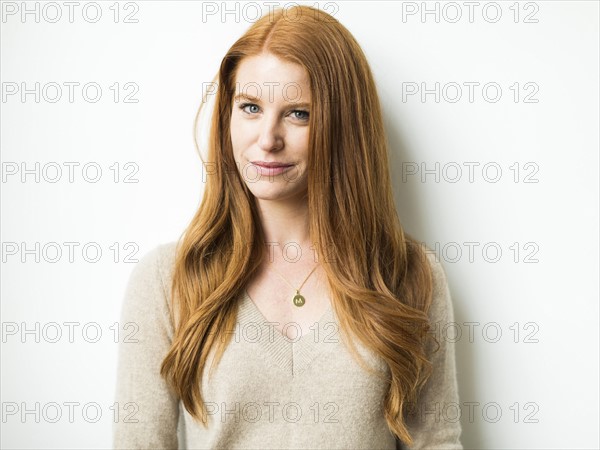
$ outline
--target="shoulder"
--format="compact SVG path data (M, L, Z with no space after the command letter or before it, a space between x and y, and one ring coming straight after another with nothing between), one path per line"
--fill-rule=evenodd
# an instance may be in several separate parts
M168 327L163 318L170 316L169 303L171 284L176 252L176 242L169 242L154 247L142 254L131 272L127 286L122 312L123 322L135 322L139 324L145 324L146 328L156 328L160 322L164 327Z
M159 275L162 279L171 277L174 268L177 246L177 241L173 241L155 246L143 253L135 267L134 272L136 272L140 275L151 276Z
M139 262L140 265L156 264L161 268L167 268L173 264L177 247L177 241L171 241L173 242L164 243L156 246L147 251L142 256Z
M443 266L436 253L432 250L425 246L424 245L424 250L431 270L433 283L434 288L441 289L447 285L447 278L445 270Z
M155 292L159 291L167 297L172 278L176 254L177 241L173 241L155 246L140 255L138 262L132 270L130 276L128 290L146 292L150 290Z
M438 319L445 319L453 316L452 306L449 285L446 273L442 263L434 251L423 245L423 248L431 271L432 279L432 301L430 309L430 317Z

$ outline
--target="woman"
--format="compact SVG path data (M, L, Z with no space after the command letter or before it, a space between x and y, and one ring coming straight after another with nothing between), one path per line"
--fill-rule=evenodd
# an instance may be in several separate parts
M458 417L442 413L458 403L453 347L431 333L454 318L443 268L423 247L403 233L393 201L382 117L374 80L363 52L351 34L334 18L310 7L300 6L278 11L259 20L232 46L221 63L208 148L208 177L202 204L179 242L159 246L141 260L130 278L121 320L138 324L137 343L120 344L117 397L121 413L115 426L114 443L116 448L178 447L178 423L188 448L461 448Z

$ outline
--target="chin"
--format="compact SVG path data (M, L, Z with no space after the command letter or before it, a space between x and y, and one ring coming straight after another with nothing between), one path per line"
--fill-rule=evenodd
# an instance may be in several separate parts
M265 201L272 200L286 200L292 202L297 202L301 199L303 200L307 200L307 194L306 190L296 190L282 189L272 188L270 189L250 189L250 190L256 199L265 200Z
M288 193L284 191L280 190L276 190L270 189L272 190L250 189L255 198L263 200L275 200L279 199L283 197L287 197Z

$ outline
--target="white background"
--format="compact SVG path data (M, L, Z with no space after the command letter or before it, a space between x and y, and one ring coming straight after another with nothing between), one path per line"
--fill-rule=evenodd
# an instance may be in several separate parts
M598 2L518 2L476 5L471 20L465 3L347 2L320 3L352 32L368 56L383 103L398 210L406 231L440 252L452 292L457 327L447 332L456 342L464 448L598 448L598 40ZM22 3L2 2L1 73L3 96L1 105L2 195L2 446L6 448L110 448L117 349L113 324L118 321L125 285L134 265L123 261L137 244L136 260L157 245L178 239L199 205L203 189L201 161L194 149L192 127L204 84L211 81L225 52L252 22L256 10L237 3L238 14L203 16L201 2L138 2L130 5L99 2L102 17L94 24L95 9L80 1L70 24L68 7L59 1L60 20L52 24L58 9L39 3L39 24L34 13L21 18ZM83 98L81 86L98 82L103 94L95 104ZM87 243L100 247L103 255L95 264L84 259L81 249ZM434 93L409 95L413 87L432 89L439 83L439 103ZM40 82L39 104L33 93L21 98L21 88L33 89ZM63 87L62 98L52 104L54 82ZM71 104L65 82L79 83ZM71 263L64 241L78 243ZM47 251L22 255L21 246L34 250L37 243ZM85 180L100 166L103 174L96 183ZM122 101L132 91L137 86L136 104ZM53 241L63 249L62 257L52 264L55 252ZM471 103L466 83L477 83ZM21 415L23 409L34 410L37 401L41 413ZM423 6L441 13L421 17ZM61 405L62 418L51 424L57 412L54 403ZM75 402L73 421L69 420L68 402ZM70 183L67 163L77 163ZM21 179L22 162L33 172ZM122 179L137 168L133 184ZM63 177L52 183L58 164ZM97 343L91 343L98 328L103 333ZM501 97L494 102L495 86L501 87ZM103 415L94 423L95 405ZM464 91L455 103L457 84ZM67 322L75 322L72 340ZM127 13L138 23L124 23ZM475 168L470 182L468 166ZM58 329L63 335L52 343Z

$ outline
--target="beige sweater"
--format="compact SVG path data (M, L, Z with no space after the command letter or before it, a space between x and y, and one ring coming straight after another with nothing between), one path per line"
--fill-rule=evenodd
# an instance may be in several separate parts
M159 374L159 368L174 335L169 320L168 299L175 253L175 242L157 246L143 257L132 272L125 295L121 318L121 327L133 321L140 329L126 328L134 342L120 342L119 347L116 398L121 414L114 425L113 448L191 448L298 449L309 448L332 449L409 449L391 434L383 414L385 388L380 379L361 368L343 344L335 314L331 305L310 334L290 340L269 324L246 293L241 297L234 335L211 379L207 381L208 365L203 373L202 390L210 416L208 430L195 422ZM437 337L442 347L433 357L434 370L419 399L422 412L409 417L409 430L414 439L413 449L427 448L462 449L460 442L461 424L455 418L458 395L453 344ZM453 321L453 308L442 265L429 255L434 273L434 298L430 316L433 322L442 324ZM389 372L386 364L357 342L357 347L367 363L379 370ZM178 426L183 437L178 440Z

